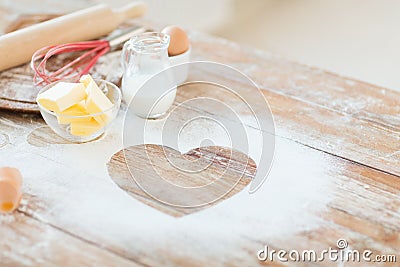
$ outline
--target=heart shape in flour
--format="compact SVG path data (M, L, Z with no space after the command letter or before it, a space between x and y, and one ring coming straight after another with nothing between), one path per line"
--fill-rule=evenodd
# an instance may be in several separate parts
M212 146L197 148L183 154L169 147L152 144L127 147L113 155L107 165L110 176L117 185L136 199L160 211L175 217L183 216L212 206L235 195L248 185L254 177L256 172L256 163L244 153L224 147Z

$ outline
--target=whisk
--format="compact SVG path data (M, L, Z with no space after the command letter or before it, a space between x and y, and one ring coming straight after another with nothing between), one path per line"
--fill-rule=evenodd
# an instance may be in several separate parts
M38 50L32 55L31 66L34 72L34 82L36 85L47 84L58 81L62 79L67 79L71 81L76 81L83 75L87 74L101 56L105 54L113 48L126 41L134 35L148 31L148 29L141 27L135 27L124 31L116 36L110 36L109 38L100 40L69 43L58 45L44 47ZM46 69L46 64L51 57L68 53L78 52L82 52L87 51L69 62L54 72L51 72Z

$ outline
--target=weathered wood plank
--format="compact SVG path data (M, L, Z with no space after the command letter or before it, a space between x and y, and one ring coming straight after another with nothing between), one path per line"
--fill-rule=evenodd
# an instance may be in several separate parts
M205 34L194 32L191 37L195 51L196 58L200 59L213 60L233 66L251 77L262 89L296 99L306 103L312 104L376 124L387 129L400 132L400 120L398 115L400 111L400 93L392 90L345 77L315 68L296 63L275 55L250 48L245 48L226 40L213 37Z
M187 215L216 205L220 202L230 198L245 188L255 176L256 166L253 160L243 153L223 147L204 147L193 149L182 155L178 152L166 146L150 145L140 145L126 148L113 155L107 165L109 174L115 183L133 197L160 211L176 217ZM189 194L182 192L181 187L203 187L203 189L191 190ZM170 203L170 206L163 203Z
M374 253L392 254L399 250L400 229L398 224L400 203L400 181L397 177L348 161L278 138L277 154L272 172L265 185L254 196L243 192L213 207L177 220L154 210L126 196L110 182L105 170L105 164L111 155L121 148L116 135L118 124L111 131L106 139L82 145L57 143L51 136L47 145L44 140L30 144L25 141L34 126L12 117L21 127L9 125L7 132L19 133L12 145L6 146L0 152L10 154L25 151L26 156L20 156L10 160L15 165L23 158L29 158L32 165L40 162L41 166L29 171L30 175L26 179L28 192L36 195L36 201L28 201L26 211L29 216L48 222L73 235L100 245L116 254L149 266L194 266L205 266L212 262L216 266L253 266L262 263L257 261L256 254L265 244L277 249L326 249L328 245L333 247L338 238L346 238L353 249L371 249ZM102 151L103 155L93 156L93 151ZM46 168L46 176L40 177L42 168ZM314 266L330 266L330 263L319 263ZM294 266L304 266L300 262ZM82 158L88 159L82 164ZM143 199L143 203L151 199Z
M255 195L249 195L244 191L214 206L181 218L171 217L149 207L151 201L143 195L141 200L132 199L115 185L107 174L106 164L110 157L122 148L121 133L121 118L104 138L95 142L79 145L64 142L47 129L39 117L0 112L0 135L7 136L0 145L0 164L19 167L24 176L25 205L10 217L16 221L1 223L0 232L19 245L13 249L2 239L0 247L11 253L7 260L10 265L48 261L43 265L90 265L123 266L136 263L152 266L241 266L254 266L262 263L257 260L257 251L268 245L275 249L325 249L329 246L335 247L337 239L345 237L352 249L370 249L376 254L397 254L400 249L400 235L399 122L399 94L389 90L370 85L290 62L274 56L244 48L224 40L192 32L193 58L214 60L232 65L250 76L264 89L263 93L270 103L277 125L277 135L288 139L278 137L275 164L267 181ZM242 105L222 92L214 92L212 96L227 102L244 116L245 127L252 133L258 133ZM201 123L182 144L185 149L196 147L203 127L217 136L217 129ZM186 99L209 94L207 88L200 87L190 91L178 90L178 104ZM160 143L157 135L162 127L162 121L150 122L146 141ZM200 114L211 113L204 106L186 105L181 112ZM51 244L51 258L47 254L48 250L34 247L35 242ZM309 263L284 263L275 262L275 266L310 266ZM113 67L110 77L117 77L119 69ZM140 128L140 121L131 121L133 129ZM218 119L230 119L214 110ZM219 138L216 145L224 145L225 139ZM332 266L328 261L314 266ZM184 116L177 116L175 123L179 124ZM253 149L248 155L256 159ZM332 156L315 150L325 150ZM7 14L15 9L7 7ZM362 262L353 266L365 266Z
M380 169L398 176L400 175L400 141L399 143L400 133L391 129L380 127L373 123L344 114L310 103L270 91L262 91L270 106L274 116L277 135L288 138L314 148L370 166L374 168ZM223 102L229 101L228 105L243 117L246 124L257 128L254 118L249 120L249 109L238 99L232 98L231 94L225 90L211 89L204 85L191 85L178 91L177 102L182 103L189 99L201 97L211 97ZM199 112L210 112L216 115L220 114L220 110L210 111L207 106L201 105L195 101L191 101L186 106L194 108ZM242 88L247 88L247 97L253 98L255 104L260 96L254 89L245 84L241 84ZM259 105L252 106L253 111L262 110L263 104L261 100ZM226 77L219 77L219 79L227 84L235 83ZM202 76L205 80L211 75L219 74L206 73ZM197 72L196 78L201 77Z
M20 211L26 207L21 206L18 211L10 215L0 215L0 234L1 238L0 247L0 264L2 267L29 266L143 266L131 261L103 249L98 246L82 240L51 226L31 218Z
M244 49L232 43L205 35L192 33L193 59L210 60L226 63L237 68L247 74L257 82L263 90L263 94L270 104L278 126L278 134L314 148L322 150L400 176L400 150L398 118L400 111L399 93L386 89L371 86L364 83L338 77L332 74L289 62L276 57ZM22 100L26 98L26 102L18 103L18 107L33 111L37 110L31 103L35 96L31 81L32 74L27 65L4 73L3 87L9 89L1 91L5 95L3 100L5 106L14 105L9 99L15 97ZM121 71L118 66L119 58L119 53L112 53L101 59L94 72L118 84ZM209 91L200 89L187 91L178 91L178 102L201 96L209 96ZM212 96L226 102L226 93L222 91ZM219 74L210 72L202 74L205 79ZM230 77L219 77L230 84L236 82ZM361 99L361 104L356 102L358 95L363 95L365 99ZM248 94L254 94L255 98L259 97L250 87ZM24 97L12 95L17 92L23 93ZM198 109L209 112L203 106ZM228 103L237 108L237 103ZM19 77L23 77L22 87ZM12 79L6 77L11 74ZM16 92L13 88L19 88Z

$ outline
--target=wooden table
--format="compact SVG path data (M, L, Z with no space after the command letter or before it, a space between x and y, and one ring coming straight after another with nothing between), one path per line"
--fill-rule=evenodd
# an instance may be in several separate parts
M257 252L267 245L270 249L299 250L336 248L337 239L346 239L350 249L363 251L369 249L376 255L396 255L399 263L400 256L400 93L292 62L271 54L240 46L226 40L191 31L193 59L210 60L227 64L245 73L259 85L272 110L275 122L276 149L274 163L267 181L255 194L248 194L246 189L231 198L205 210L181 217L171 216L131 198L117 187L109 177L106 165L111 156L122 148L121 135L121 116L105 137L97 141L80 145L65 143L49 130L39 115L28 115L6 112L0 112L0 165L10 165L20 169L24 177L24 194L21 205L13 214L0 216L0 266L251 266L267 263L257 260ZM272 262L277 266L338 266L328 260L315 263ZM178 89L177 103L204 94L201 90L188 94ZM199 113L216 112L200 106L192 109ZM5 6L0 9L5 14L18 10ZM368 263L347 263L345 266L364 266ZM192 132L194 141L199 129ZM154 132L160 122L154 121ZM215 92L214 97L225 98ZM5 28L8 16L1 26ZM195 145L186 140L186 146ZM398 266L390 263L383 266Z

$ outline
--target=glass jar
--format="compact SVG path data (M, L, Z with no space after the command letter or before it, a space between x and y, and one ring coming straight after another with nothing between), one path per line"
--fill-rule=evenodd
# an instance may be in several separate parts
M132 38L124 44L122 55L123 76L122 85L123 100L134 113L143 118L157 118L165 114L172 105L175 99L177 86L171 71L167 70L170 66L168 55L169 35L161 33L143 33Z

